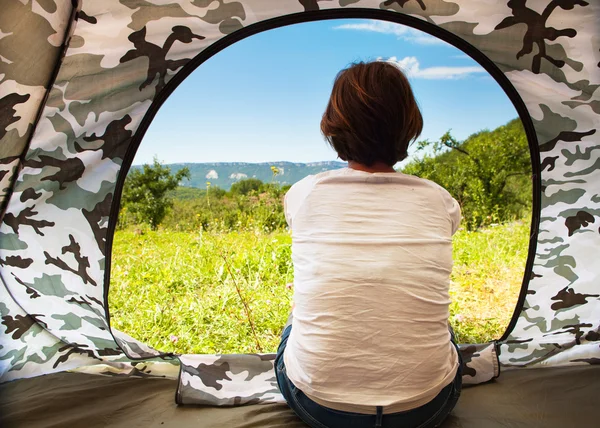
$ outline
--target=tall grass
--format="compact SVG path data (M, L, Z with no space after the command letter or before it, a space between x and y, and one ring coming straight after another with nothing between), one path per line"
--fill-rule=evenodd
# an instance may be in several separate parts
M203 233L163 231L148 231L141 235L128 231L117 231L114 242L109 300L113 326L160 350L182 353L221 353L274 352L279 342L279 335L289 313L293 291L284 286L293 280L293 267L291 261L291 238L287 232L266 233L258 231ZM512 316L521 284L527 251L528 225L520 223L514 223L471 232L459 231L454 240L454 268L451 280L451 321L460 342L482 342L500 337Z
M451 314L450 321L454 328L459 343L479 343L500 338L507 328L516 306L523 279L529 243L529 224L522 222L515 222L503 225L493 226L475 231L459 231L453 238L453 251L454 265L451 277L450 292L452 303L450 308Z

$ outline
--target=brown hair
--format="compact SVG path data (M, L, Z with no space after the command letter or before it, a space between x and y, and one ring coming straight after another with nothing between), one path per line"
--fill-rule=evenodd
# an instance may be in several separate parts
M391 166L407 157L407 150L410 143L418 138L422 130L423 120L408 80L399 68L387 62L377 61L366 63L362 62L356 63L338 73L335 80L330 98L321 122L321 130L327 141L338 154L339 158L346 161L353 161L369 166L377 162L382 162Z

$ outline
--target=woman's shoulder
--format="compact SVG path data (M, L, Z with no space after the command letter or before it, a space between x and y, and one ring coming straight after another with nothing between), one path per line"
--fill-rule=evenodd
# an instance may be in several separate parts
M442 187L442 186L431 180L412 175L402 173L398 173L403 177L404 180L417 184L421 186L433 188L447 193L446 189Z
M286 193L284 197L284 203L285 211L291 211L295 212L299 207L307 196L313 189L315 185L317 180L315 175L309 175L293 184Z
M405 175L406 177L410 177L415 183L419 183L430 188L437 190L437 192L443 205L447 212L452 225L452 234L454 234L457 230L461 220L461 210L460 205L445 188L433 181L415 176Z

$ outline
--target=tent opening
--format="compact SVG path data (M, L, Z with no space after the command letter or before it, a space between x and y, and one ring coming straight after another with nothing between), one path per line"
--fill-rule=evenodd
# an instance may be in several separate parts
M500 338L510 322L519 297L528 253L532 212L531 164L528 142L514 106L494 78L464 52L422 31L390 22L363 19L333 20L290 25L253 35L222 50L189 75L162 106L146 133L126 180L113 244L109 301L112 326L160 350L181 353L225 353L274 352L290 309L292 290L285 286L293 281L290 235L285 223L282 201L288 187L308 175L345 167L319 134L319 123L336 73L353 61L387 60L406 71L424 116L425 129L405 161L396 165L397 170L439 182L462 204L463 223L454 240L454 266L451 288L452 307L450 319L460 342L478 343Z

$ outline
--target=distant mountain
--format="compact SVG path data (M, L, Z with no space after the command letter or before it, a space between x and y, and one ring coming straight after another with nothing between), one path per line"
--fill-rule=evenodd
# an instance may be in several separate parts
M178 163L165 165L174 173L184 167L189 168L192 179L183 181L180 185L188 187L206 188L206 183L210 182L212 186L217 186L228 191L232 184L237 181L249 178L256 178L264 182L277 182L282 185L293 184L307 176L330 170L346 167L346 162L330 161L322 162L303 163L281 162L249 163L237 162L203 163ZM278 175L273 176L272 166L277 167ZM134 166L131 168L138 168L141 166Z

